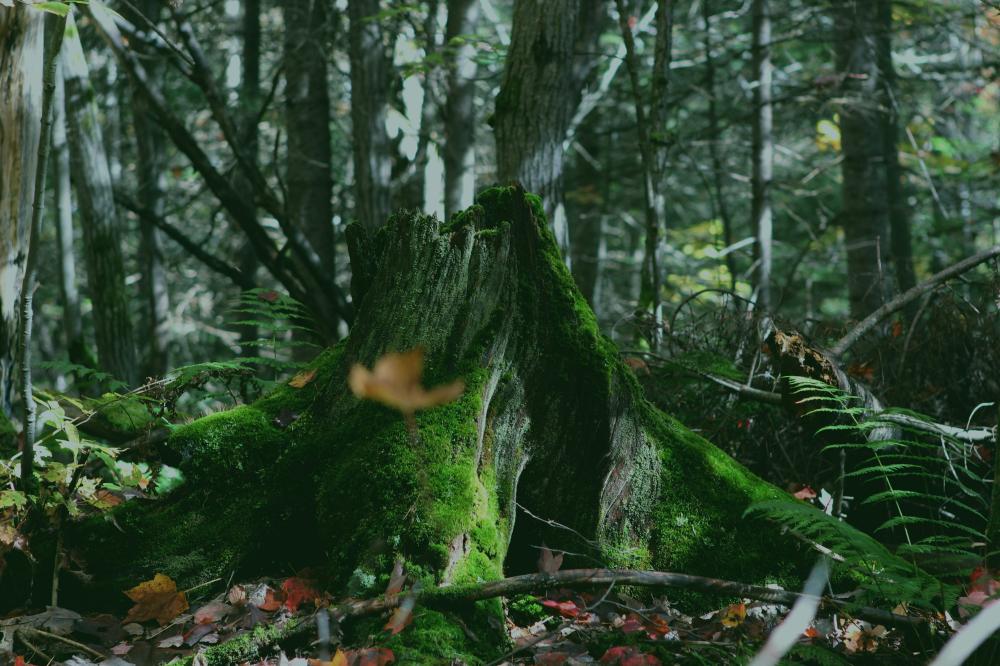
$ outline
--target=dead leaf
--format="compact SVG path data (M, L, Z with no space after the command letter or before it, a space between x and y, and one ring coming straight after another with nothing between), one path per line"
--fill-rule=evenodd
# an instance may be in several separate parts
M233 611L233 607L220 601L214 601L200 607L194 614L194 621L198 624L205 624L219 621Z
M298 372L288 383L288 385L294 388L303 388L314 380L317 373L317 369L309 369Z
M817 492L809 486L805 485L793 494L794 497L801 500L806 501L817 498Z
M538 569L540 573L554 574L559 570L563 563L564 553L560 552L558 555L554 555L550 549L543 544L538 561Z
M389 632L392 637L399 633L412 622L412 614L416 601L416 595L411 593L405 598L395 610L383 629Z
M184 634L178 634L164 639L158 642L157 647L160 648L179 648L183 646L184 642Z
M123 656L132 650L133 646L126 641L122 641L116 645L111 648L112 654L119 656Z
M721 624L728 628L733 628L742 624L746 618L746 603L730 605L723 613L720 619Z
M280 295L277 291L273 290L265 290L267 291L262 291L257 294L258 299L270 303L274 303L279 300Z
M424 360L424 352L422 348L416 348L404 353L387 353L377 360L371 372L360 364L355 364L350 370L348 382L353 393L360 398L373 400L394 408L405 415L409 415L418 410L448 403L458 398L464 392L464 382L459 380L427 390L421 385Z
M247 602L247 593L244 587L240 585L235 585L227 592L227 600L233 607L243 607Z
M146 581L124 593L136 604L131 608L122 623L141 622L155 619L161 626L169 623L181 613L189 608L185 593L177 590L175 582L165 574L157 573L152 580Z
M316 590L313 581L304 578L292 577L285 580L282 584L281 589L285 599L284 604L291 612L296 612L301 604L306 602L313 603L322 597L322 593Z

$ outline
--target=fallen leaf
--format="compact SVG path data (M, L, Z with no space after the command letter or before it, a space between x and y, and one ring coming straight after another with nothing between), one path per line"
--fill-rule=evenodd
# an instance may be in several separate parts
M119 656L123 656L132 650L133 646L126 641L122 641L116 645L111 648L112 654Z
M545 573L552 574L557 572L562 566L564 555L561 551L557 556L546 546L543 543L538 560L538 569L540 573Z
M844 633L844 647L850 652L873 652L878 648L879 642L889 631L883 626L879 625L872 627L869 623L855 620L848 627Z
M733 628L738 626L743 623L746 618L746 604L742 603L729 606L723 613L720 619L722 625L729 628Z
M309 369L298 372L288 383L288 385L294 388L303 388L314 380L317 373L317 369Z
M205 624L219 621L233 611L233 607L220 601L214 601L200 607L194 614L194 622L200 624Z
M193 627L183 634L183 639L186 646L192 646L198 643L205 637L217 630L215 623L197 623Z
M600 659L600 663L622 666L657 666L662 663L657 657L641 652L638 648L631 646L616 646L608 649Z
M806 501L813 499L817 497L816 491L809 486L805 485L793 494L794 497L801 500Z
M566 663L571 655L565 652L546 652L548 653L536 654L534 657L534 663L540 665L550 665L557 666Z
M322 593L318 592L314 587L314 582L310 580L298 577L293 577L286 579L282 584L281 589L285 599L284 604L291 612L296 612L301 604L306 602L313 603L318 599L322 597Z
M459 380L427 390L421 384L424 361L424 352L421 347L404 353L387 353L376 361L372 371L359 364L355 364L350 370L348 382L353 393L360 398L373 400L394 408L405 415L409 415L418 410L448 403L458 398L464 392L464 382Z
M248 595L248 603L253 606L263 611L270 612L278 610L284 602L284 597L280 592L275 590L268 585L262 583L252 590Z
M183 646L184 642L184 634L178 634L164 639L158 642L157 647L162 648L179 648Z
M891 335L893 338L897 338L901 336L903 332L903 326L900 321L896 321L892 323L891 331Z
M573 601L566 601L544 600L540 603L547 607L552 608L564 617L571 618L576 618L579 614L580 610Z
M400 604L395 610L383 629L388 632L393 636L401 632L412 620L412 614L416 601L416 596L411 593Z
M367 649L352 651L347 655L351 657L351 664L359 666L384 666L395 661L395 656L392 650L387 648L367 648Z
M274 303L279 300L280 295L277 291L273 290L265 290L267 291L262 291L257 294L258 299L270 303Z
M165 574L157 573L152 580L146 581L124 593L136 604L131 608L122 623L141 622L155 619L161 626L170 622L189 607L185 594L177 589L175 582Z
M227 592L227 601L235 607L240 607L246 605L247 601L247 593L244 587L239 585L235 585Z

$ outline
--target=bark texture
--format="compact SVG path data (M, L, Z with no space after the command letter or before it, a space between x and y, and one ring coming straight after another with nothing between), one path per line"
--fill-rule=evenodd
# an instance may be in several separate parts
M120 224L113 193L111 176L86 61L75 22L70 14L61 60L66 90L66 114L70 140L71 174L79 206L90 295L93 302L93 320L100 368L130 385L138 380L133 328L128 307L129 298L126 289Z
M771 59L771 20L769 0L754 0L752 9L753 19L753 64L756 83L754 90L752 197L752 226L756 239L754 250L755 267L754 274L754 286L758 292L756 302L761 312L770 313L772 306L771 285L773 233L773 219L771 196L774 166L773 115L772 94L773 70Z
M596 0L520 0L514 5L513 28L499 94L496 99L493 121L497 150L497 175L500 182L516 181L542 197L561 251L568 258L570 235L563 203L562 177L566 134L582 95L583 84L591 69L605 4Z
M131 504L114 516L122 531L83 526L81 551L95 554L87 569L103 580L165 572L184 586L216 576L322 563L339 590L346 583L356 595L379 593L397 555L425 585L461 585L534 569L537 543L584 553L612 565L718 575L749 582L796 576L796 547L769 525L741 517L750 502L784 495L646 401L637 382L595 320L562 261L538 199L511 187L481 193L478 204L445 223L414 214L399 215L372 238L359 223L348 228L359 313L350 337L316 359L316 378L303 389L285 387L255 404L208 416L173 432L168 446L184 457L188 487L172 500L154 507ZM458 401L417 414L413 439L399 413L353 396L346 387L346 374L354 362L370 365L383 353L419 346L426 350L424 383L429 387L461 376L467 389ZM389 642L399 658L489 657L498 645L486 619L500 609L494 602L481 602L470 626L484 637L481 645L458 630L455 639L432 641L436 615L421 610L412 627ZM518 504L537 515L556 520L587 536L589 545L567 531L550 528L518 510Z
M373 231L388 218L390 209L390 190L392 167L390 142L386 128L390 84L392 75L389 53L383 39L381 22L377 17L380 11L380 0L351 0L348 4L350 24L351 98L352 131L355 178L355 217Z
M41 132L42 75L44 23L42 13L20 4L11 7L0 6L0 414L7 417L12 416L16 379L15 367L19 321L18 306L27 253L38 149Z
M445 137L444 156L445 178L445 218L472 205L475 192L475 132L477 123L475 109L475 80L478 67L475 60L475 45L467 39L456 45L455 40L475 33L479 12L479 0L449 0L447 7L446 48L453 50L448 77L448 93L445 111Z
M286 129L288 138L286 175L287 187L287 215L306 237L322 263L332 271L335 256L333 231L331 161L330 106L328 91L326 42L328 3L321 0L284 0L284 57L286 88Z
M843 78L841 117L843 222L848 264L848 293L852 318L861 319L881 305L889 294L891 282L887 270L891 247L889 209L887 196L888 180L885 165L885 127L883 116L887 101L879 64L877 42L879 2L859 0L836 3L837 60L838 70Z

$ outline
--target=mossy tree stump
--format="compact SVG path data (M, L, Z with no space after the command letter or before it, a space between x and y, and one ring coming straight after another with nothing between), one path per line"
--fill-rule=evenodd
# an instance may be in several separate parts
M612 343L600 334L594 317L563 264L537 198L514 187L484 191L477 204L445 224L419 214L399 213L372 238L357 224L348 229L358 316L349 338L316 359L317 377L303 389L285 387L252 405L205 417L175 431L168 444L183 455L188 486L170 501L152 507L133 504L115 517L124 532L86 528L79 535L93 574L132 584L141 576L163 571L188 586L219 575L291 574L293 566L318 565L356 593L377 594L398 555L428 584L470 583L532 568L538 543L586 554L610 566L646 567L758 582L794 572L794 547L771 526L741 517L752 501L783 496L713 446L649 404ZM418 347L426 349L425 383L429 386L461 377L468 387L460 400L416 414L417 442L412 441L401 414L351 395L345 377L354 362L371 366L381 354ZM590 551L577 535L539 523L518 510L515 504L574 529L598 546ZM402 636L420 641L420 617Z

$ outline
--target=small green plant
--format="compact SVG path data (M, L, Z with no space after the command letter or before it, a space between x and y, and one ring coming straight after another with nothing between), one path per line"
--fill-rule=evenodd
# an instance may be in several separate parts
M34 483L27 485L33 490L26 492L20 478L20 451L8 458L0 458L0 565L8 551L16 548L30 554L30 540L35 529L46 528L54 530L57 537L57 555L54 562L52 605L57 601L62 528L65 521L108 511L133 496L155 497L165 495L184 481L178 469L163 465L154 470L149 464L128 462L119 459L120 450L83 436L78 425L96 415L83 401L61 397L81 415L71 419L60 400L34 396L39 410L37 426L41 434L34 446Z
M241 341L241 345L259 349L258 356L244 356L241 361L268 368L272 371L272 380L276 381L280 375L301 368L302 363L295 359L293 352L298 349L318 349L319 345L309 339L319 339L307 309L294 298L276 291L258 288L243 292L233 311L240 317L231 325L257 329L258 339Z
M845 451L864 460L860 466L844 475L844 479L857 478L874 488L870 494L858 500L856 506L886 504L890 517L877 526L876 533L895 532L902 535L902 542L893 552L873 537L849 527L840 517L822 512L803 502L779 500L756 503L748 511L780 522L801 535L834 551L844 562L869 599L902 601L925 606L947 607L955 602L959 589L952 581L966 577L976 562L982 561L989 502L988 466L976 458L974 448L938 427L933 435L921 425L933 423L922 415L899 409L878 411L863 405L860 399L838 388L810 378L793 377L788 380L800 403L816 405L810 413L827 415L833 423L818 430L842 440L827 446L824 451ZM933 576L925 571L924 562L936 562Z

